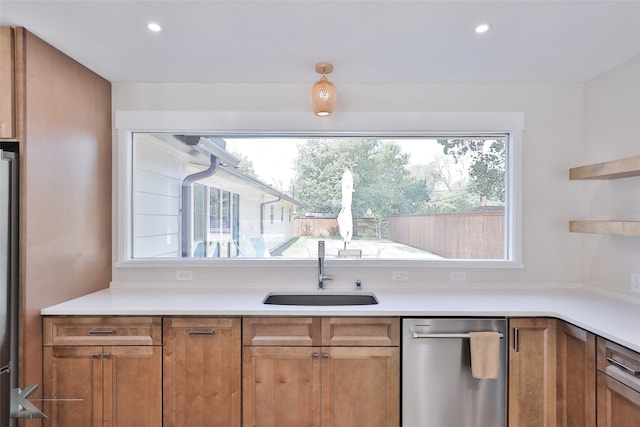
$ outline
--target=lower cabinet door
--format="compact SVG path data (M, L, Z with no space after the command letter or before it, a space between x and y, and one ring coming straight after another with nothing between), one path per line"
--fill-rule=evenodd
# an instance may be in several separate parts
M556 427L556 415L556 320L540 318L511 318L509 322L509 374L508 423L509 427Z
M43 406L43 411L49 418L44 420L44 427L67 427L71 426L102 427L103 423L102 410L102 393L103 389L102 358L103 351L101 346L80 346L76 347L44 347L44 364L43 395L46 399Z
M241 369L241 324L238 318L164 318L163 336L164 350L163 366L164 402L163 427L239 427L241 422Z
M157 427L162 425L162 348L158 346L115 346L111 347L97 346L44 347L44 376L43 395L49 400L45 400L44 411L49 418L44 421L45 427L67 427L71 426L102 427Z
M640 426L640 392L626 386L601 372L597 372L597 409L598 427L623 427Z
M321 349L317 347L243 347L243 427L321 427L320 393L321 381Z
M399 427L400 391L399 347L324 347L322 356L322 427Z
M556 400L557 406L557 427L596 427L596 381L594 373L596 369L596 340L595 335L582 329L561 321L557 321L557 396Z
M104 348L103 368L104 382L103 404L104 408L104 426L115 427L157 427L162 426L162 346L114 346Z

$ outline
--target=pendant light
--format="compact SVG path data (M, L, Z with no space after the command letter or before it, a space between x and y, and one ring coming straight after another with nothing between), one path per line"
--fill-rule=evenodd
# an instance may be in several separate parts
M333 65L329 63L318 63L315 67L316 72L322 75L321 79L312 86L311 95L312 104L314 113L318 116L323 117L329 116L333 111L336 103L337 93L335 86L325 76L333 71Z

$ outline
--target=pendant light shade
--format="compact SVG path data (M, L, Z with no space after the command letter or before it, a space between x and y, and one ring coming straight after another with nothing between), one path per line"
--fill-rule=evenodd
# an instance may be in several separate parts
M335 86L327 79L326 74L332 73L333 69L332 64L326 63L318 63L315 68L317 73L322 74L322 78L312 86L311 95L313 110L316 115L323 117L331 115L335 107L337 96L337 92Z

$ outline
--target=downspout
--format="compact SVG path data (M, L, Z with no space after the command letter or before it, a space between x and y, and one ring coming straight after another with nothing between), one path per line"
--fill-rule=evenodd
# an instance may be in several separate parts
M191 196L191 184L196 181L213 175L216 171L219 165L219 159L214 155L210 155L210 166L205 170L186 176L183 180L181 186L181 257L189 257L189 237L190 215L188 215Z
M281 196L278 197L278 198L268 201L261 203L260 208L260 236L262 237L264 234L264 208L266 205L279 202L281 200Z

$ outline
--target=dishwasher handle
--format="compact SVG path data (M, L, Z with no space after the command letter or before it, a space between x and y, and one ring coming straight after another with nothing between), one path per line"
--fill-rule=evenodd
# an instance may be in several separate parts
M410 336L415 339L419 339L442 338L455 338L459 339L470 338L470 333L420 333L413 331ZM498 334L501 339L505 336L501 333Z

